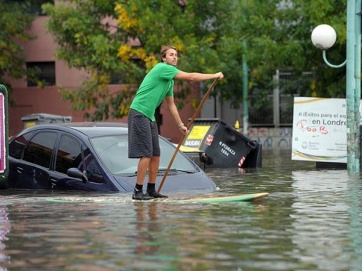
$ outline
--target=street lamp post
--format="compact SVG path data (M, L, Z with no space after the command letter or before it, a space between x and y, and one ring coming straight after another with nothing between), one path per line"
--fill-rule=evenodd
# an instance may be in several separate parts
M249 119L248 100L248 67L246 57L244 53L243 55L242 63L243 77L243 134L246 136L248 136L248 127ZM247 46L245 41L243 43L245 51L246 49L247 51Z
M350 173L360 173L360 123L361 119L359 110L361 95L361 35L361 0L347 0L347 38L346 59L341 65L334 65L328 62L326 55L326 50L333 46L336 39L336 34L334 30L331 26L323 24L318 26L313 30L311 38L314 45L323 51L323 58L326 64L333 68L339 68L346 65L346 83L347 125L347 168Z

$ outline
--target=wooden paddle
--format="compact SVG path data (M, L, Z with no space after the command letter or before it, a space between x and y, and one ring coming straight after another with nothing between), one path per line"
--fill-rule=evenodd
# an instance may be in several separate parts
M192 117L191 121L188 123L187 128L189 130L195 119L198 115L203 105L211 92L219 79L220 78L216 78L204 96L200 104ZM159 193L169 172L175 158L177 154L186 135L182 135L182 136L173 155L171 160L166 170L162 180L158 188L158 191Z

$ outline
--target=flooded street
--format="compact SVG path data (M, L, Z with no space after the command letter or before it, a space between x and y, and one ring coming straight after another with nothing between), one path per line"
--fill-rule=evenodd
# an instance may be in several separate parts
M269 192L269 196L255 203L229 203L211 204L188 202L132 202L129 194L48 194L31 192L19 194L0 190L0 270L85 270L89 271L130 270L216 270L254 271L259 270L362 270L362 181L359 175L349 175L346 170L317 170L314 163L290 160L290 151L270 152L263 152L263 169L242 171L236 168L228 169L205 169L207 173L221 189L214 193L224 195Z

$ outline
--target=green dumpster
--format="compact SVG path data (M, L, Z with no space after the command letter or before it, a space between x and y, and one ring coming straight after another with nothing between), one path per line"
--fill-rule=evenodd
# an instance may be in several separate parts
M71 116L66 116L56 115L44 113L33 113L35 114L30 114L23 117L21 119L24 124L24 128L26 128L39 124L58 123L60 123L71 122L72 118Z

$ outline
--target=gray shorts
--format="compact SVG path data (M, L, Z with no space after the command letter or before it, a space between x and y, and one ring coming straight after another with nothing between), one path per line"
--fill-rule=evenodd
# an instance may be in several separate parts
M145 157L160 156L160 151L158 130L156 121L152 121L148 118L135 110L130 109L128 116L128 158L138 158Z

